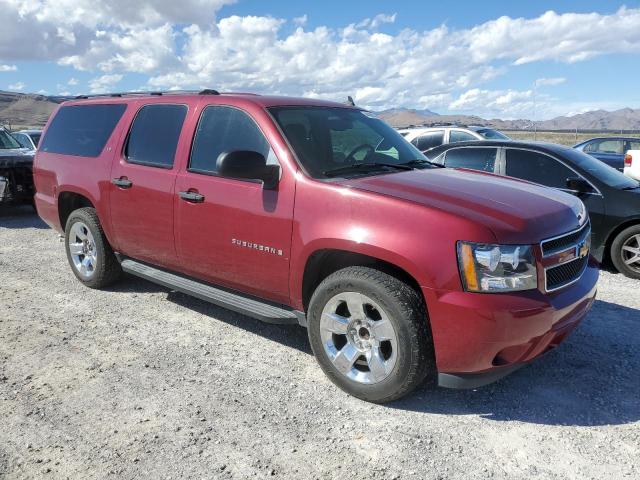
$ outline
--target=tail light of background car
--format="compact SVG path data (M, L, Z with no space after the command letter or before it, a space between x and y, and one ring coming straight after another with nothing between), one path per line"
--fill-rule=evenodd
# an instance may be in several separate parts
M627 167L631 167L633 158L632 159L632 155L628 154L626 154L624 158L624 166Z

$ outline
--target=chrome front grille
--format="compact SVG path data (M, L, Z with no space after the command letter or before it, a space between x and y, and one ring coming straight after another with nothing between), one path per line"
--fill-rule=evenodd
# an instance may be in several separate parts
M543 257L545 285L545 291L551 292L568 286L578 281L584 272L588 264L591 230L589 222L586 222L583 226L576 230L563 235L542 241L541 246Z

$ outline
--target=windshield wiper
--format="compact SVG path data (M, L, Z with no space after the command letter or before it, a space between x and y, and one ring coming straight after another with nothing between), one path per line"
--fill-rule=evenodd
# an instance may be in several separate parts
M351 171L370 170L374 170L382 168L391 168L404 171L413 170L413 167L405 164L399 164L376 162L364 162L362 163L356 163L326 170L322 172L325 176L332 176Z
M444 165L424 159L416 159L400 164L405 166L414 167L422 165L427 164L440 168L446 168Z

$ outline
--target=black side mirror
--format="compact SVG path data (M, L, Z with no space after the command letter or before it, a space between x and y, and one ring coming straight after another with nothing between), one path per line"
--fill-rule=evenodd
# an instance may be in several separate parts
M252 180L257 180L262 181L264 189L274 189L278 184L280 173L280 165L268 165L265 156L255 151L239 150L238 151L226 152L221 153L217 160L217 171L220 176L237 179Z
M583 193L592 191L591 185L584 179L580 177L571 177L566 179L566 184L568 189L579 193Z

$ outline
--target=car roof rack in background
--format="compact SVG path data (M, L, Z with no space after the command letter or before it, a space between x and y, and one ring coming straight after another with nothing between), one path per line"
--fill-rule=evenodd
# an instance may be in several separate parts
M220 95L220 92L214 89L204 89L202 90L180 90L158 91L137 91L119 92L96 94L79 95L73 98L76 99L83 99L107 97L115 97L115 98L127 96L158 96L169 95L188 94L211 95Z

